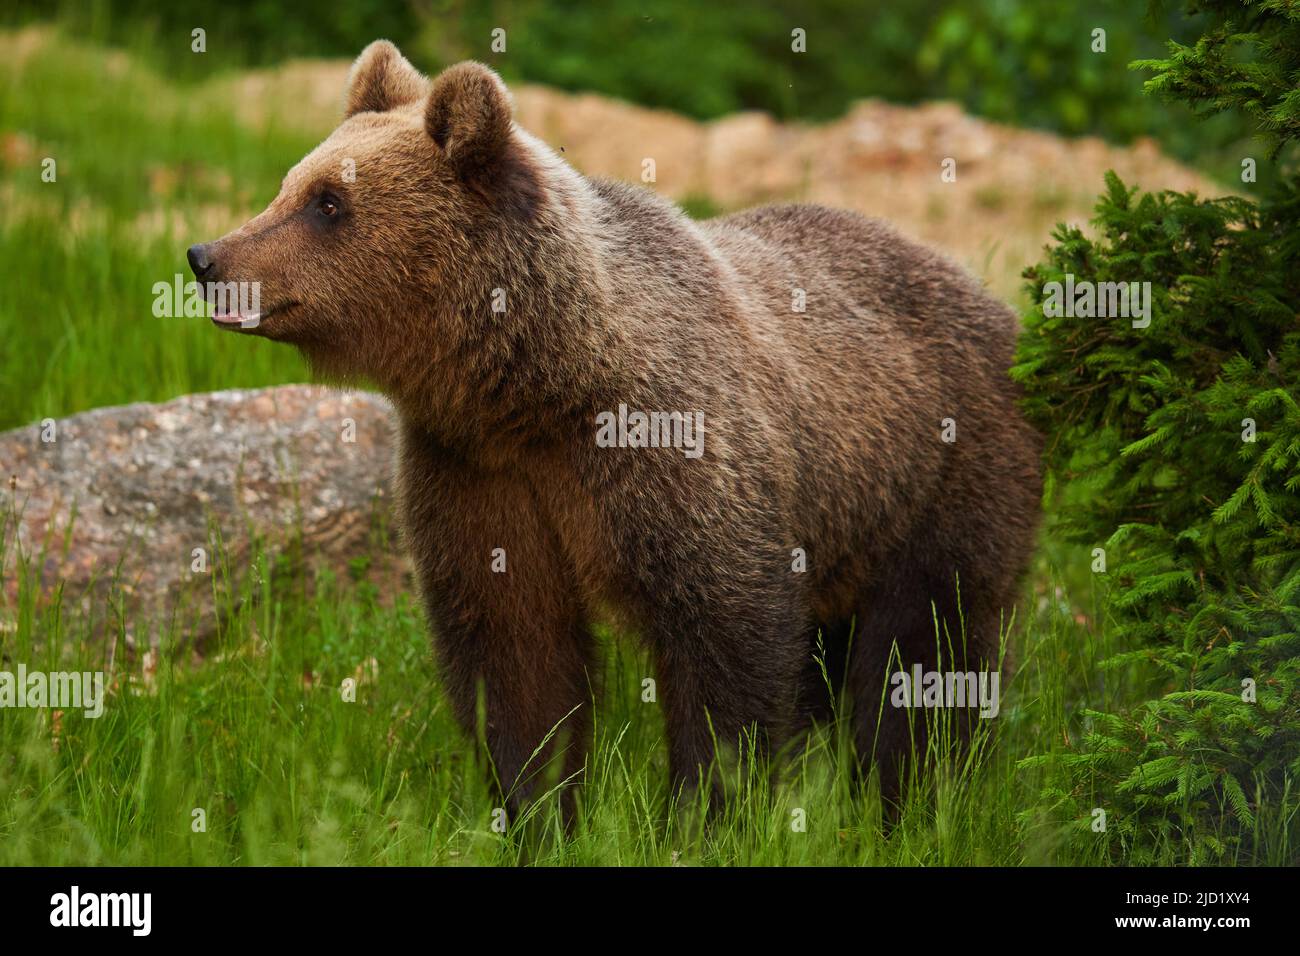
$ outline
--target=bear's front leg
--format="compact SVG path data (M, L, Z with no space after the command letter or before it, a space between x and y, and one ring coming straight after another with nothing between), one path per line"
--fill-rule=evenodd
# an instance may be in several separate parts
M526 482L514 474L476 470L423 435L409 431L403 437L400 488L405 537L414 563L444 681L458 720L470 734L476 730L479 693L483 694L486 742L495 768L496 780L511 818L535 792L547 764L562 755L562 778L576 783L583 770L591 736L592 690L589 665L590 635L563 552ZM561 799L566 820L572 822L574 786L565 786Z

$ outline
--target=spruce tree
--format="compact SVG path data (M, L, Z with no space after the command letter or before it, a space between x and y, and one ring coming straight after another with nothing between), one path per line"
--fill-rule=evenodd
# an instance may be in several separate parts
M1145 672L1147 696L1111 713L1087 713L1087 730L1065 752L1028 761L1047 767L1047 794L1077 840L1104 847L1103 856L1128 862L1293 863L1300 859L1300 184L1293 162L1300 128L1300 8L1286 0L1212 0L1187 6L1206 26L1192 46L1170 43L1169 57L1132 64L1150 73L1147 92L1187 103L1203 115L1232 109L1255 120L1263 146L1259 156L1245 157L1239 195L1210 199L1179 193L1142 194L1109 174L1092 235L1059 225L1043 260L1024 272L1031 300L1013 374L1025 389L1025 408L1047 437L1048 494L1055 529L1075 546L1082 563L1100 546L1107 556L1104 590L1107 621L1125 650L1107 666ZM1151 318L1058 314L1053 292L1069 275L1072 283L1151 283ZM1090 826L1094 807L1106 809L1105 834ZM1266 192L1248 173L1272 165Z

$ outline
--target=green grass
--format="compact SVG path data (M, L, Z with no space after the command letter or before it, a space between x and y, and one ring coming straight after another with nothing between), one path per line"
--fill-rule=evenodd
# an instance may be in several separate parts
M642 679L654 672L638 647L601 632L603 686L576 826L563 834L553 789L503 834L492 828L499 801L490 785L491 766L481 746L456 725L434 667L425 624L408 594L383 595L366 579L364 556L346 577L310 576L289 558L258 555L244 573L218 559L211 581L221 627L197 661L182 609L161 633L158 653L150 658L127 647L126 633L144 634L154 622L123 616L116 589L89 610L39 595L32 582L46 555L0 550L0 594L17 594L0 606L0 671L106 671L109 694L100 718L33 708L0 710L0 865L939 865L1100 865L1127 860L1128 840L1122 819L1095 833L1090 808L1107 806L1105 775L1096 777L1099 793L1064 792L1049 757L1073 757L1090 709L1105 710L1132 696L1141 673L1099 667L1116 649L1090 609L1072 604L1064 587L1039 585L1026 595L1023 625L1012 628L999 718L980 723L973 746L963 752L946 744L943 711L915 712L933 727L928 767L910 782L900 807L885 808L874 779L863 786L841 721L817 727L802 751L725 782L729 799L706 826L699 806L672 802L659 704L641 701ZM1256 859L1229 855L1220 863L1287 863L1294 823L1261 804ZM1074 593L1100 600L1093 583L1056 570L1069 556L1049 547L1031 575L1035 582L1068 580ZM1188 847L1170 838L1144 864L1185 865ZM17 501L11 495L0 512L7 531ZM344 700L342 684L357 680L355 701ZM207 817L202 833L192 826L196 809Z
M968 754L936 745L934 768L914 782L896 819L884 811L875 787L855 783L847 737L835 724L817 729L803 753L776 764L777 772L727 782L731 800L707 827L694 806L671 806L660 708L641 700L641 679L652 672L640 650L602 634L606 670L579 821L570 837L561 836L555 799L542 799L508 834L494 833L490 768L479 746L456 725L441 691L422 618L405 594L386 602L364 578L307 577L284 562L258 558L245 576L216 572L211 580L223 623L201 663L193 663L185 631L166 627L153 665L126 647L127 624L143 634L147 621L117 619L111 595L96 615L39 599L30 579L44 556L0 552L1 583L19 597L0 617L0 670L106 670L110 696L99 719L40 709L6 709L0 716L0 864L560 864L937 865L1101 862L1108 850L1107 835L1089 833L1086 819L1061 828L1041 807L1042 778L1017 766L1019 757L1062 746L1075 728L1075 705L1101 691L1089 686L1096 641L1059 600L1045 601L1021 636L995 739L982 731ZM354 703L343 700L342 681L360 678ZM191 828L196 808L206 814L206 832ZM794 810L803 810L806 830L793 828Z

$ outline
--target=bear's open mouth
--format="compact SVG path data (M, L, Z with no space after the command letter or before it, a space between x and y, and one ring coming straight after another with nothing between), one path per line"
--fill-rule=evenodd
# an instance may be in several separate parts
M287 301L257 312L244 313L236 312L214 313L211 318L213 324L219 327L235 330L254 330L261 326L269 317L297 304L292 301Z

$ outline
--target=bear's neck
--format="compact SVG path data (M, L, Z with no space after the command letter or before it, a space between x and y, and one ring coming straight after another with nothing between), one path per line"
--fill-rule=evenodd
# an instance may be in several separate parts
M438 342L419 348L422 336L416 330L383 364L381 383L409 427L419 428L444 445L475 458L501 460L535 446L555 444L589 432L595 413L626 387L621 340L599 231L600 202L581 177L566 166L567 174L533 168L528 173L548 176L544 187L504 203L482 223L482 233L471 237L472 261L452 264L431 296L434 314L424 330L437 330Z

